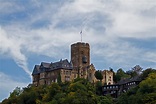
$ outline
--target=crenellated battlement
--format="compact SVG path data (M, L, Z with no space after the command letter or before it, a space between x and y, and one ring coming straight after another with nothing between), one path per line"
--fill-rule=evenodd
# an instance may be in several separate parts
M78 42L73 44L72 43L71 48L76 47L88 47L89 48L90 47L89 44L90 43Z

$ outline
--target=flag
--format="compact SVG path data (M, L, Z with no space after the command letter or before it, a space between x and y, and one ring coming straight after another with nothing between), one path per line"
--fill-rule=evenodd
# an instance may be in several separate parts
M82 30L80 31L81 37L81 43L82 41Z
M82 30L81 29L80 34L82 34Z

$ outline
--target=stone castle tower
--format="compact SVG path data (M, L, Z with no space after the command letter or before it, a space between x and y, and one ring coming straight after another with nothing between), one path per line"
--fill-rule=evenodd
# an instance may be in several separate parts
M71 81L75 79L76 78L82 78L87 79L91 82L93 83L97 81L98 81L95 77L94 73L95 75L96 70L93 64L90 64L90 47L88 43L80 42L78 42L71 45L71 58L70 63L67 59L63 60L61 59L60 61L56 62L46 63L48 62L41 62L41 64L39 65L35 65L34 69L32 73L33 80L33 84L37 86L39 85L43 85L45 84L49 85L54 82L58 82L58 80L61 80L62 82ZM103 71L102 74L104 78L102 81L102 83L111 84L113 83L113 76L112 72L108 71ZM62 79L59 79L60 78Z
M79 42L71 45L71 61L73 65L73 67L80 67L78 68L82 67L86 67L90 65L90 47L88 43Z

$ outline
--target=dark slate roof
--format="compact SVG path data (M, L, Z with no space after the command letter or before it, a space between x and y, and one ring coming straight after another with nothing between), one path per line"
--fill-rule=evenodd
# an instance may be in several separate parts
M32 75L38 74L42 72L54 70L61 69L67 69L72 70L73 68L73 67L72 63L67 60L68 59L63 60L61 59L60 61L52 63L51 61L51 63L41 62L41 65L35 66L37 65L35 65Z
M141 81L141 80L140 76L135 76L135 77L123 79L116 83L119 84L125 84L131 82L137 81Z
M50 68L50 63L42 62L41 61L41 66L43 66L45 68Z
M61 69L59 68L68 69L72 69L72 63L68 63L70 62L66 59L64 60L61 59L59 62L51 63L50 68L50 70Z
M35 65L32 75L39 74L40 72L40 65Z

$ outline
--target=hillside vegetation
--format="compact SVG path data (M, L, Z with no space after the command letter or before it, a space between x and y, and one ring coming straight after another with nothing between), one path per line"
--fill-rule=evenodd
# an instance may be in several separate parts
M84 79L76 79L72 82L62 83L52 83L51 85L47 86L47 85L35 87L36 86L30 86L22 89L22 90L19 88L18 87L11 93L9 98L4 100L2 103L3 104L112 104L112 98L109 96L101 96L96 94L96 90L101 90L99 89L95 89L99 87L97 86L95 86L86 80Z
M127 92L122 94L121 96L116 99L115 99L110 96L102 96L101 83L101 81L97 82L98 83L93 84L89 82L85 79L82 79L78 78L71 82L62 83L62 82L57 83L53 83L50 85L44 85L36 87L37 86L30 85L22 89L18 87L16 87L14 91L10 93L10 96L6 99L3 100L0 104L156 104L156 70L150 68L145 70L143 70L141 75L142 81L137 87L131 89ZM134 76L134 73L124 72L120 69L116 74L115 78L119 78L118 76L122 77L125 76Z

